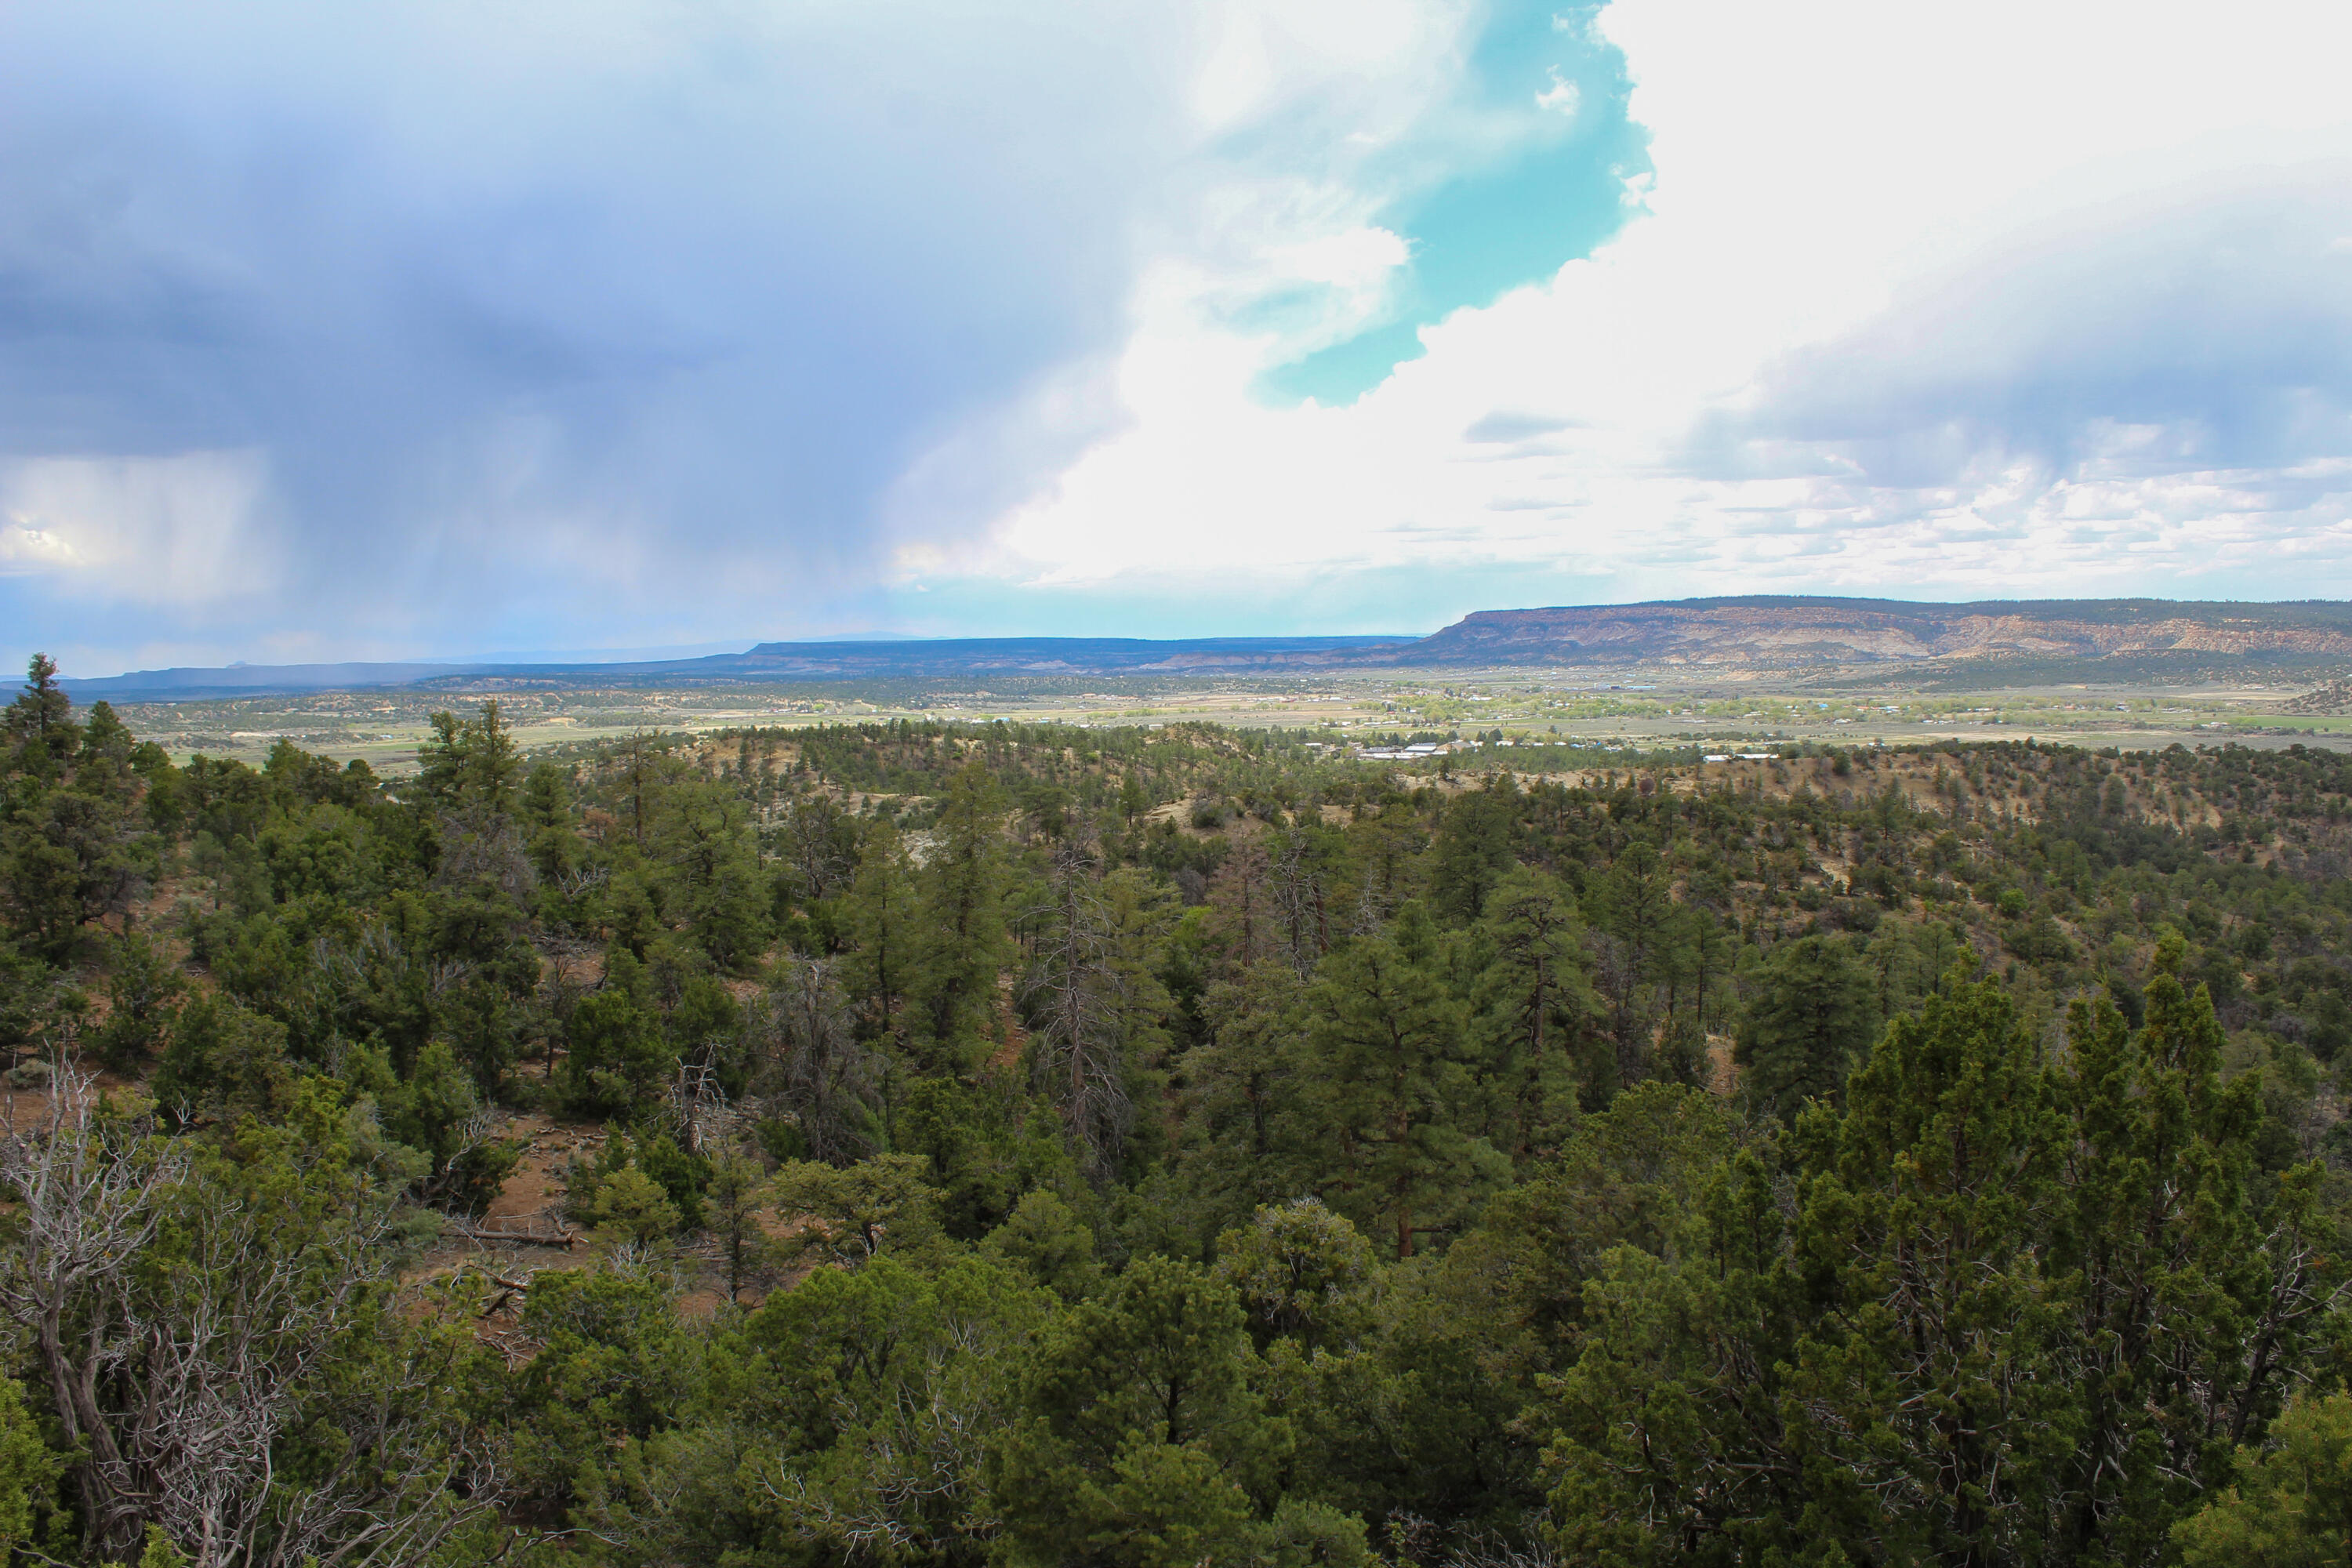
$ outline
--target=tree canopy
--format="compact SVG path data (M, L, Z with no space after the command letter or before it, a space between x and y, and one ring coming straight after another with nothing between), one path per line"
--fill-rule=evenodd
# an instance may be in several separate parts
M436 716L413 765L378 772L278 742L259 763L169 754L102 704L77 710L43 658L0 722L0 1047L17 1109L0 1140L0 1543L21 1563L1192 1565L2328 1563L2352 1552L2345 1366L2352 976L2352 764L2314 751L2101 753L2015 743L1760 762L1734 780L1644 762L1513 777L1496 752L1411 777L1271 731L886 722L627 736L525 752L494 700Z

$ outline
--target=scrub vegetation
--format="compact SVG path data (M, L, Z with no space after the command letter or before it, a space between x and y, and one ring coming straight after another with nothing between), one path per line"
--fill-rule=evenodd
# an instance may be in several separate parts
M1785 745L1765 759L1701 761L1696 748L1538 757L1502 734L1405 766L1358 760L1319 731L888 720L519 743L497 703L441 714L399 777L278 742L258 766L144 742L104 703L76 710L37 660L0 752L0 1047L10 1090L0 1143L0 1541L25 1563L1129 1564L2126 1564L2344 1562L2352 1479L2345 1074L2352 1044L2352 761L2307 748L2104 751L2021 741Z
M363 760L386 779L412 772L436 713L496 700L517 745L532 754L655 731L678 735L872 722L1059 724L1095 730L1210 723L1234 729L1301 728L1331 743L1374 745L1402 737L1490 739L1517 746L1609 745L1735 752L1764 745L1916 745L1941 741L2031 738L2153 750L2231 740L2256 746L2352 744L2352 689L2339 680L2315 685L2243 662L2208 684L2086 683L2031 685L2003 683L2007 666L1935 671L1722 672L1700 678L1686 668L1496 668L1239 676L1016 675L664 688L453 679L454 689L414 687L113 703L121 721L184 763L199 754L260 766L279 739L341 762Z

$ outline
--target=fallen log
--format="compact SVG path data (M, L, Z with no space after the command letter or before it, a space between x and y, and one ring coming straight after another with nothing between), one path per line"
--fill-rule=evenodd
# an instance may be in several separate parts
M551 1231L499 1228L452 1219L445 1222L444 1234L485 1244L497 1243L561 1247L570 1251L580 1239L576 1232L559 1225Z

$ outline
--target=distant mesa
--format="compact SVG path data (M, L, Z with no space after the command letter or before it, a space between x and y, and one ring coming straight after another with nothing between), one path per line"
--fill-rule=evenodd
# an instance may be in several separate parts
M1349 667L1421 640L1410 636L1175 639L1066 638L908 639L758 644L743 653L675 659L563 663L385 663L164 669L92 679L66 679L59 683L79 700L171 700L351 689L546 690L597 687L675 688L793 682L938 679L974 675L1051 677L1101 675L1231 674Z
M1070 638L1003 638L856 643L771 643L755 646L739 662L766 679L829 679L922 677L984 673L1023 675L1250 673L1258 670L1345 667L1419 643L1412 637L1346 637L1180 639Z
M1477 612L1412 646L1408 661L1444 665L1506 665L1538 662L1799 668L1962 659L2098 660L2130 658L2218 660L2280 656L2295 660L2352 658L2352 604L2329 600L2283 604L2195 603L2145 599L2000 601L1949 604L1825 597L1755 596Z
M163 700L274 694L308 690L342 690L409 686L473 667L437 663L354 663L267 666L237 661L223 668L179 667L101 678L62 678L58 683L79 701L102 699Z
M1430 636L1161 639L1050 637L761 643L740 654L612 663L359 664L170 669L62 682L78 699L161 700L392 688L485 692L608 686L650 688L1003 676L1238 676L1396 668L1536 666L1641 666L1704 671L1862 671L1894 665L2030 670L2035 679L2138 679L2315 669L2352 665L2352 602L2202 603L2142 599L1996 601L1954 604L1809 596L1743 596L1622 605L1480 611Z

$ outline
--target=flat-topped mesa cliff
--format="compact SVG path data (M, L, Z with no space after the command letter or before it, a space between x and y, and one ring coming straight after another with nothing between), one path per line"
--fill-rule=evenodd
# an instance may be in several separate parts
M1757 596L1478 612L1408 647L1387 650L1383 658L1399 663L1522 664L1533 662L1708 665L1778 668L1959 659L2232 661L2242 658L2299 663L2352 658L2352 604L2332 601L2273 604L2197 603L2137 599L1924 603L1845 598Z
M1414 645L1412 637L1350 636L1150 639L1096 637L932 639L866 643L761 643L741 655L696 662L779 679L841 679L994 674L1046 677L1094 674L1247 674L1347 666L1381 653Z
M759 644L740 654L638 662L548 664L466 662L168 669L62 682L78 700L176 700L317 690L402 688L483 692L599 688L650 689L979 677L1304 677L1417 668L1552 665L1682 666L1694 670L1864 670L1895 664L1937 668L1931 679L1984 679L1999 664L2003 680L2196 680L2290 672L2310 679L2352 676L2352 603L2234 604L2130 599L1919 603L1864 599L1757 596L1476 612L1431 636L1278 637L1170 639L1039 637Z

